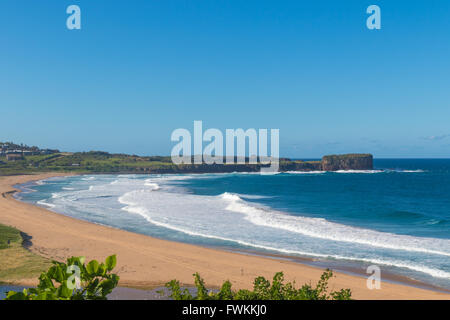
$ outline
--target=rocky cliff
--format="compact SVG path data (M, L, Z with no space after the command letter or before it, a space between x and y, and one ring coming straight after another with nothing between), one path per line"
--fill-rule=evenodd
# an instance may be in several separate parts
M327 171L350 170L373 170L373 158L371 154L345 154L343 155L332 155L324 156L321 161L305 161L285 159L280 159L279 172L293 171ZM149 170L152 173L220 173L243 172L259 172L263 166L259 164L250 164L215 164L211 165L203 164L186 164L176 165L172 164L158 168L153 168Z
M280 171L284 172L289 171L320 171L322 170L322 166L321 161L281 161L280 164Z
M373 170L373 156L370 154L345 154L343 155L327 155L322 158L322 170L325 171L352 170Z

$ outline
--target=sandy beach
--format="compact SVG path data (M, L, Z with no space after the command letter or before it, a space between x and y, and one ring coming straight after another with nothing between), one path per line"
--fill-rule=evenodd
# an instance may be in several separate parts
M15 200L11 195L16 191L13 186L20 183L63 175L53 173L35 175L0 177L0 223L15 227L31 237L31 251L45 257L61 261L68 257L82 255L90 259L102 260L111 254L117 254L119 260L115 271L121 276L120 285L146 288L161 285L172 279L177 279L185 285L191 285L193 281L192 273L199 272L209 287L219 286L224 280L230 280L235 288L250 288L254 278L260 275L271 278L275 272L283 271L287 280L295 280L297 284L317 281L324 270L291 261L242 254L163 240L95 224L75 219ZM350 288L355 299L450 299L449 294L402 285L383 282L380 290L369 290L366 286L366 278L335 272L335 276L330 283L330 290ZM33 279L23 279L20 284L29 285L35 283Z

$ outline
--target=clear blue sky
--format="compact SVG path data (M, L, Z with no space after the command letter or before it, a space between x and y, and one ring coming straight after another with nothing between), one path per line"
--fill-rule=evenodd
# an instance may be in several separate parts
M37 1L1 0L0 8L0 141L8 140L69 151L99 150L141 154L169 154L173 144L169 136L175 128L192 128L194 120L203 120L204 128L280 128L281 156L307 158L342 152L371 152L377 157L450 157L450 1L383 1L377 0L363 1L299 1L229 0L165 1L41 0ZM72 4L80 5L82 12L82 30L71 31L66 28L66 7ZM382 29L374 31L366 29L366 8L372 4L380 5L382 15Z

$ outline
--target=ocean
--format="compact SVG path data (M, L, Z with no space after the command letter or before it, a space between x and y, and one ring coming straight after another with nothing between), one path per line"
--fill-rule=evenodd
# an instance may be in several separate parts
M364 270L371 265L379 266L383 274L400 276L445 289L450 289L450 159L374 159L375 170L327 172L292 172L264 175L249 173L182 175L88 175L49 179L19 186L23 192L16 195L23 201L39 205L68 216L164 239L261 255L280 255L284 258L303 259L309 263L338 270Z

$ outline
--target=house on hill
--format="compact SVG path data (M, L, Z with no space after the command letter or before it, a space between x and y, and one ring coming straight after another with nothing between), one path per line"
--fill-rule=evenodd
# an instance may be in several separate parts
M16 161L23 160L24 158L22 153L8 153L6 156L6 160L9 161Z

